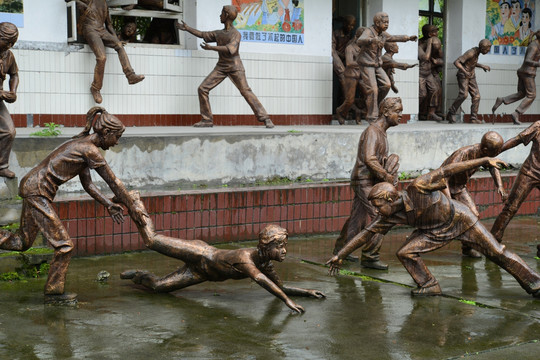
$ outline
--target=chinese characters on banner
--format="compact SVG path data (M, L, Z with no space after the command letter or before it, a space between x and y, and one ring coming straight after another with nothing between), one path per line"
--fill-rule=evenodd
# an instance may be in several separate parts
M485 37L491 41L493 45L490 54L495 55L524 55L527 47L532 40L534 34L535 4L535 0L486 0L486 30Z
M304 45L304 0L232 0L232 4L238 9L238 16L234 23L235 28L242 34L242 41L273 43L300 45Z

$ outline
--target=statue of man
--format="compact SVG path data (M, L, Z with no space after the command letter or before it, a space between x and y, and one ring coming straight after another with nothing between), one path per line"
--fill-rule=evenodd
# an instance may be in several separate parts
M486 157L494 157L500 154L504 142L501 135L493 131L489 131L483 135L480 143L463 147L457 150L446 159L441 166L445 166L450 164ZM473 200L467 189L467 184L472 175L479 169L474 168L467 171L456 174L447 179L448 186L446 190L448 191L447 195L452 198L468 206L472 213L478 217L479 213ZM497 188L497 191L501 197L503 202L507 200L507 195L503 185L499 170L494 167L490 167L489 170ZM462 254L474 258L480 258L481 254L466 244L462 242Z
M540 275L528 266L526 262L498 242L471 211L467 206L458 201L448 198L443 192L447 185L446 179L456 174L482 166L498 167L506 163L489 157L451 164L441 167L417 178L404 191L398 191L391 183L383 182L375 185L369 195L369 199L378 212L380 216L363 230L336 255L327 262L331 274L337 274L343 260L353 251L364 244L377 234L385 234L396 225L401 224L412 226L417 229L406 240L404 245L397 252L398 257L418 286L411 291L412 295L421 296L442 295L441 287L436 279L426 266L420 255L433 251L446 245L454 239L464 242L479 251L513 276L526 291L536 297L540 297Z
M466 98L468 93L471 95L471 123L482 123L482 121L478 119L478 112L480 100L480 94L475 74L475 68L477 67L482 69L487 72L491 70L489 66L478 63L479 54L488 54L491 48L491 42L487 39L482 39L477 46L470 49L455 60L454 64L458 70L457 77L459 92L458 96L449 109L446 118L449 123L455 123L455 116L461 105Z
M399 35L390 35L387 31L389 24L389 15L383 12L377 12L373 19L374 24L364 32L357 42L361 49L358 61L361 67L360 78L360 82L363 88L365 98L367 114L366 115L368 123L374 121L378 118L379 109L378 105L382 99L380 95L387 93L391 86L390 80L382 67L382 50L386 41L395 42L417 41L417 36Z
M505 97L497 97L494 105L492 108L492 113L494 114L498 107L503 104L507 105L524 99L511 115L513 122L517 125L522 124L519 120L520 116L532 105L536 97L536 89L535 78L537 69L540 65L540 30L535 32L535 40L530 43L527 48L522 66L517 70L518 82L517 93L512 94Z
M302 296L318 298L326 297L321 291L284 286L273 266L272 261L281 262L285 260L288 235L286 230L276 225L268 225L259 234L259 243L257 248L244 248L231 250L223 249L218 249L200 240L187 240L175 238L155 233L153 222L149 217L138 193L131 191L132 205L127 207L130 214L136 218L145 218L145 224L136 223L140 234L145 244L149 248L167 256L179 259L185 263L182 267L163 277L159 277L146 271L136 270L127 270L121 273L121 279L131 279L134 283L139 284L155 292L170 292L207 281L224 281L230 279L241 279L250 278L262 287L281 300L292 310L299 313L304 312L304 308L291 300L288 296Z
M137 83L145 79L144 75L137 75L131 67L127 54L123 47L122 43L118 38L112 24L106 0L76 0L78 10L80 14L78 22L81 26L83 35L94 54L96 58L96 65L94 71L94 79L90 88L91 93L96 103L102 103L102 96L100 92L103 85L103 81L106 59L105 47L113 48L117 52L124 73L130 85Z
M334 254L336 254L376 217L377 212L368 199L369 193L374 185L381 182L397 183L397 171L399 167L399 158L396 154L388 155L389 149L386 131L391 127L398 125L401 119L403 108L400 98L386 98L381 102L379 117L376 121L372 122L362 134L359 141L357 155L351 176L351 187L354 193L354 198L350 216L345 223L335 244ZM380 261L380 249L382 242L382 235L376 235L365 246L362 253L361 266L381 270L386 270L388 265ZM349 257L350 260L356 260L356 257Z
M236 7L231 5L227 5L223 7L220 17L220 21L224 24L225 29L205 32L190 27L184 22L180 23L176 23L177 28L181 30L186 31L195 36L205 40L201 45L202 49L216 51L219 55L219 59L214 69L205 79L201 84L198 89L201 116L203 120L193 125L196 127L213 127L213 116L211 110L209 99L209 92L228 77L239 90L241 94L248 103L255 114L258 121L264 123L267 128L275 127L265 109L249 86L246 79L245 72L239 53L239 49L241 38L240 32L232 25L238 14ZM207 43L216 42L218 46L212 46Z
M346 53L346 49L354 36L352 31L356 25L356 18L352 15L347 15L343 17L343 23L342 27L333 31L332 36L332 51L333 69L343 89L345 88Z
M7 22L2 22L0 25L0 177L11 178L15 178L15 173L9 169L9 158L16 132L12 119L4 102L13 103L17 98L16 94L19 82L17 63L13 54L9 49L14 45L18 38L18 29L14 24ZM3 83L9 74L9 91L3 90Z
M419 41L418 48L419 70L419 95L420 113L424 114L424 109L427 109L427 119L440 122L444 119L435 113L440 104L440 97L442 90L441 82L438 76L438 68L443 62L441 44L438 38L438 28L433 25L426 24L422 28L423 37Z
M382 66L387 74L391 84L391 88L393 92L397 94L398 90L395 84L394 77L395 69L406 70L414 67L419 64L413 64L401 63L394 60L393 56L399 52L399 48L396 42L385 42L384 48L386 52L382 57ZM384 90L379 97L384 98L388 95L389 90L384 89Z

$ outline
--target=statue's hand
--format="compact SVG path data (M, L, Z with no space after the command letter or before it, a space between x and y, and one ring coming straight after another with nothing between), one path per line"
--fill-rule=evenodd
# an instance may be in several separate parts
M335 256L330 259L330 260L326 262L327 263L325 264L330 266L329 273L330 276L334 276L338 274L341 267L343 261L336 255Z
M506 202L508 198L508 195L504 189L504 187L503 189L502 187L497 190L499 195L500 195L503 203L507 203Z
M13 103L16 101L17 97L16 93L11 91L3 91L2 94L1 99L9 103Z
M302 313L306 312L305 311L303 307L293 302L292 300L288 299L286 303L287 306L294 311L301 314Z
M509 167L509 165L503 161L497 158L490 158L488 159L488 163L487 165L494 168L499 169L502 167Z
M183 20L180 24L177 19L175 22L175 27L180 30L185 31L187 31L187 25Z
M206 50L211 50L212 48L213 47L205 42L203 42L202 44L201 42L201 46L200 44L201 48L202 48Z
M416 35L411 36L409 37L409 41L414 41L416 42L418 38Z
M324 293L318 290L308 289L307 292L308 293L310 297L318 298L318 299L326 297Z
M123 208L121 205L113 203L107 208L110 215L115 222L119 224L124 222Z

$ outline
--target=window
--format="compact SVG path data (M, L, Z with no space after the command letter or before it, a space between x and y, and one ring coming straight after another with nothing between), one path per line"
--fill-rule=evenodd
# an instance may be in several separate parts
M438 37L443 41L443 36L444 24L443 17L445 1L443 0L420 0L419 9L419 22L418 33L421 38L422 34L421 29L425 24L430 24L434 25L438 27L439 31Z

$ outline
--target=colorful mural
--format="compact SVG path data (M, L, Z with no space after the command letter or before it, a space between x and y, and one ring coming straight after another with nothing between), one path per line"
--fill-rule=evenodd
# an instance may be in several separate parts
M535 0L486 0L486 30L485 37L490 40L493 44L490 54L499 55L524 55L526 48L531 41L534 33L535 5Z
M304 45L304 0L232 0L232 4L238 9L238 16L233 25L239 30L242 35L242 41L254 42L275 43L298 45Z

